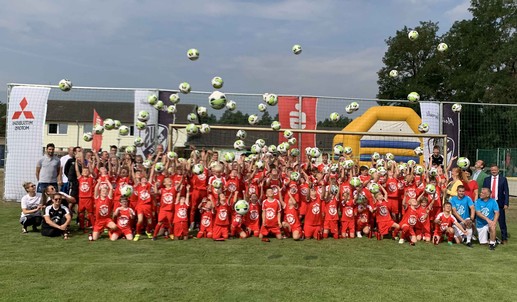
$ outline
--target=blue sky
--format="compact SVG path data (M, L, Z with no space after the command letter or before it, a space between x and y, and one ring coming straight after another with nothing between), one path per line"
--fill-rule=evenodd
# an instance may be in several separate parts
M405 26L414 27L421 21L438 21L441 33L448 30L454 21L471 18L468 0L369 0L317 1L313 0L255 1L218 0L174 1L124 0L102 1L93 0L63 1L44 0L36 1L17 0L4 3L0 12L0 84L1 100L5 102L5 84L12 82L25 83L56 84L61 78L69 78L78 86L130 87L176 89L181 81L188 81L196 91L211 91L210 79L217 74L225 80L224 91L233 92L301 94L373 98L377 93L376 73L382 65L381 59L386 49L385 39ZM200 60L191 63L185 56L189 48L199 48ZM291 46L300 43L304 51L298 57L291 53Z

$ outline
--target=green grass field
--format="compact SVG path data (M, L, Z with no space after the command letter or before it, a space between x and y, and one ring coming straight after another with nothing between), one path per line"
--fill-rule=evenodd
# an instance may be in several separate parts
M22 234L18 220L20 211L19 204L0 202L0 228L2 232L0 247L0 300L5 301L316 301L423 301L476 301L489 299L493 301L517 301L517 245L511 238L508 245L499 246L491 253L486 246L475 245L472 250L460 245L448 246L444 244L437 246L421 243L414 247L399 244L391 240L378 241L374 239L333 240L295 242L287 240L264 243L255 238L244 240L235 239L224 242L205 240L176 241L143 239L138 242L100 240L96 242L89 242L86 235L76 233L68 242L58 238L44 238L38 233ZM511 209L507 215L511 233L517 232L517 210Z

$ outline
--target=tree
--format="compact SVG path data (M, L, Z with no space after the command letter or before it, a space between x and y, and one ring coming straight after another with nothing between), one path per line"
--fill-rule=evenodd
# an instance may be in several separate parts
M247 121L249 116L248 114L244 114L240 111L233 112L229 110L226 110L218 121L219 124L232 125L242 125L247 124Z
M342 115L339 121L337 122L333 122L328 118L327 118L323 121L319 121L317 124L317 129L326 128L337 128L340 130L347 126L347 125L353 120L349 118Z
M273 120L270 115L268 111L265 111L262 116L259 122L258 121L258 125L267 125L269 127L273 121ZM279 119L274 119L277 120Z

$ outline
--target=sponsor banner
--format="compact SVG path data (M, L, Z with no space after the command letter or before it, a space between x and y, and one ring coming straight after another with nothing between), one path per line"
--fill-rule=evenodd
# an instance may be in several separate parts
M428 134L440 134L440 107L439 103L433 102L420 102L420 106L422 121L422 123L426 123L429 125L429 129ZM424 158L427 162L432 153L434 145L437 144L441 146L442 144L435 141L434 139L424 138L423 143L424 154Z
M7 153L5 167L5 184L4 199L9 200L20 200L26 193L22 186L23 181L31 181L37 183L35 175L36 163L43 155L43 136L46 116L47 104L50 88L36 87L17 86L12 88L8 101L7 124L7 145L6 143Z
M134 137L141 137L144 141L144 146L136 148L137 150L137 154L142 155L145 159L151 153L153 153L155 149L156 137L158 121L158 111L151 105L147 101L149 96L154 95L158 95L158 91L148 90L136 90L134 93ZM149 118L146 129L142 130L138 130L136 126L136 122L138 121L137 116L140 111L147 111L149 114Z
M102 146L102 138L103 138L102 134L95 134L95 132L93 132L92 149L93 150L100 150ZM93 117L93 127L95 127L97 125L103 125L103 120L96 111L94 108Z
M447 135L447 163L454 157L458 157L460 152L459 147L459 133L460 129L459 124L459 114L452 111L452 104L443 104L442 120L443 124L442 128L443 134ZM455 161L451 164L455 165Z
M300 107L299 98L292 96L280 96L278 104L279 121L284 129L291 129L312 130L316 130L317 102L317 98L307 97L303 97L301 103L301 109ZM306 147L314 147L316 144L315 133L300 133L294 136L298 141L298 146L302 155L301 157L305 162L306 158L304 155ZM286 141L282 133L279 133L279 143Z

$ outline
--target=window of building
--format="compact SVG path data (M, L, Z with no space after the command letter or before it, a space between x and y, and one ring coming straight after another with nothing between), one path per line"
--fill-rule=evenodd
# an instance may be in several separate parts
M93 126L90 122L89 124L85 124L83 125L83 129L84 133L88 132L92 132L93 128Z
M130 126L129 129L130 127L130 136L134 136L134 126Z
M68 128L68 124L62 123L49 123L48 126L48 134L67 134Z

